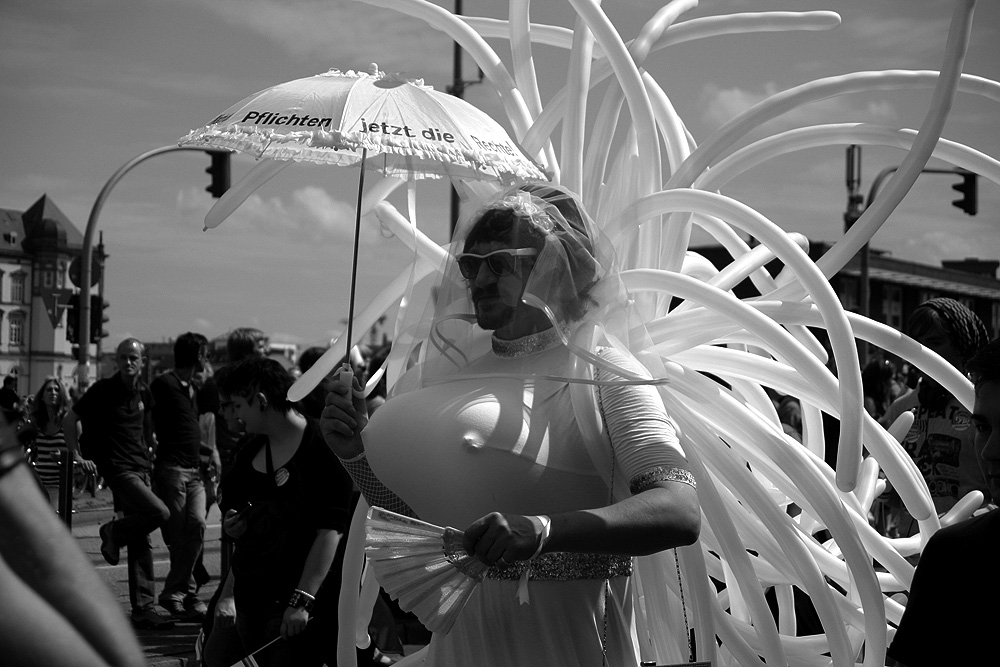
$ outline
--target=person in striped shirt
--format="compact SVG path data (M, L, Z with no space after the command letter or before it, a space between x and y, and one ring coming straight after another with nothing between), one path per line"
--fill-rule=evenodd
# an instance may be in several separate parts
M33 454L32 460L37 477L45 488L51 500L55 499L58 493L62 452L66 451L66 445L62 422L69 405L69 395L63 383L54 375L46 378L35 396L30 417L35 434L32 450Z

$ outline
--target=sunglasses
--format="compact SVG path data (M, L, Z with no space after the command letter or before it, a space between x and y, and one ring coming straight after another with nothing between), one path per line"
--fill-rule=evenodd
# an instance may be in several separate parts
M478 276L481 264L485 261L489 269L497 276L502 276L514 273L517 269L518 257L533 257L539 255L539 250L532 248L520 248L518 249L501 249L483 255L472 253L460 253L456 257L461 274L468 280L473 280Z

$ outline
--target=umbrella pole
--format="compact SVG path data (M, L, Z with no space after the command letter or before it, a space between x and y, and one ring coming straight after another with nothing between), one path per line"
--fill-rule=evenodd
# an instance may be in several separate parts
M345 355L348 365L350 364L350 352L352 347L353 321L358 263L361 216L361 212L366 162L367 148L362 148L359 183L356 208L356 222L354 240L351 285L347 330L346 355Z

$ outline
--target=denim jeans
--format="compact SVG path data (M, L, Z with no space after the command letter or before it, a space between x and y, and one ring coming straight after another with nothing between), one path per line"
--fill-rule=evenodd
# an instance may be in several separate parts
M126 546L127 552L129 595L133 612L152 606L155 601L155 580L150 533L164 525L169 516L168 508L153 492L150 486L150 477L147 472L119 472L106 481L115 499L116 507L122 511L124 517L111 523L112 539L116 544Z
M203 548L206 525L206 495L200 472L197 468L184 468L168 466L157 466L154 471L154 489L170 512L165 528L165 540L168 544L170 556L170 567L159 599L162 604L170 600L185 601L195 597L196 586L193 576L194 566Z

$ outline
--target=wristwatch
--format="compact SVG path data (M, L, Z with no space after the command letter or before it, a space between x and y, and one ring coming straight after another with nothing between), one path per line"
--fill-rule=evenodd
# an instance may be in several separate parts
M315 596L298 589L295 589L287 605L292 608L301 608L311 614L315 603Z

